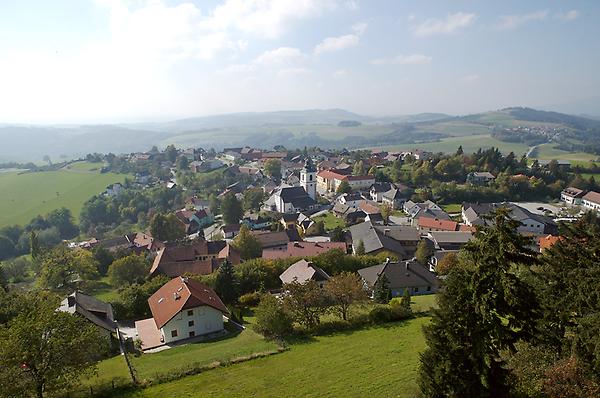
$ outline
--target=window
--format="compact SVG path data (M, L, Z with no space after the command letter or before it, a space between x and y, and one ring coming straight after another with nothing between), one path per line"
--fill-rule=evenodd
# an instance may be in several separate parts
M194 313L193 310L188 310L187 313L188 316L193 316Z
M194 322L195 321L191 320L189 321L188 322L188 326L190 327L194 326Z
M419 288L418 287L414 287L413 290L413 292L418 292L419 290Z
M310 181L313 181L313 175L310 175Z
M171 333L171 337L173 338L178 336L178 331L176 330L172 330Z
M427 286L427 291L431 291L431 286Z
M194 337L195 336L195 332L194 331L190 331L189 333L189 337Z

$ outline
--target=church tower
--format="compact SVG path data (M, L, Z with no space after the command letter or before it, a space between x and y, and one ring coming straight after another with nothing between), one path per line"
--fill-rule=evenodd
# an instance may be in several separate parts
M300 181L301 185L307 193L312 199L316 200L316 169L309 157L305 163L304 168L300 172Z

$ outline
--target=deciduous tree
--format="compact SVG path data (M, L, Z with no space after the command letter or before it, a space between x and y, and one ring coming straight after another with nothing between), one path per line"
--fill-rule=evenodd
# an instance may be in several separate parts
M328 296L333 307L343 320L347 320L350 306L355 303L365 301L368 297L364 288L363 282L359 276L353 273L343 272L341 274L331 277L325 285L325 291Z

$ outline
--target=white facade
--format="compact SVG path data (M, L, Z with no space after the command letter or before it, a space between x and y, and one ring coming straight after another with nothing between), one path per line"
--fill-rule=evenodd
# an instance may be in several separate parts
M316 172L312 171L307 171L305 168L300 171L300 183L307 193L312 199L316 200Z
M522 225L517 228L517 231L521 233L526 232L537 234L544 234L545 224L535 220L531 219L527 219L521 220Z
M600 211L600 203L596 203L596 202L584 199L583 199L582 203L584 207L591 210Z
M211 333L217 332L223 330L223 314L218 310L208 306L201 306L189 309L184 309L163 326L160 330L161 335L165 343L169 343L180 340Z

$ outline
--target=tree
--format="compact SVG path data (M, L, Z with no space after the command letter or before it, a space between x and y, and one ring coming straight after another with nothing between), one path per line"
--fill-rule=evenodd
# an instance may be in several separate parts
M62 246L55 248L45 255L42 261L38 283L40 287L62 292L68 292L82 286L89 280L97 277L97 263L91 252L81 249L70 250Z
M76 383L80 377L93 371L95 364L107 350L108 340L101 335L97 327L83 318L72 314L56 310L60 304L58 298L37 292L26 296L27 308L13 318L8 324L0 329L0 366L3 370L0 374L0 383L3 387L0 395L13 396L29 396L33 393L40 398L49 392L63 390Z
M233 239L232 245L236 250L240 252L242 259L246 260L260 257L262 254L262 246L260 242L255 236L251 234L249 229L244 223L240 228L240 233Z
M33 229L30 233L30 253L33 260L36 261L40 258L41 253L41 249L39 243L37 234Z
M244 210L253 210L257 211L260 210L260 206L263 200L264 196L263 190L260 188L256 188L252 189L244 191L243 202L243 206Z
M218 269L215 281L214 290L224 303L229 305L237 302L239 295L239 286L237 278L234 272L234 268L230 261L226 260Z
M356 255L364 255L365 253L365 248L363 240L359 240L356 247L355 252Z
M347 320L349 308L353 303L364 301L367 299L367 295L360 277L353 273L343 272L341 274L331 277L325 285L325 291L336 311L343 320Z
M430 247L427 243L425 239L419 241L416 251L415 256L417 260L420 264L425 265L428 263L429 259L433 253Z
M316 281L312 280L302 284L295 281L291 283L284 284L283 288L285 292L284 301L284 307L292 316L295 321L302 325L308 330L313 330L320 322L320 317L326 312L328 305L328 301L322 290Z
M373 297L376 302L382 304L387 304L391 300L392 296L391 291L389 287L389 281L386 275L382 274L378 279L375 284L373 292Z
M282 338L293 332L293 321L289 313L284 308L280 300L269 294L263 294L260 299L260 302L255 311L256 321L256 330L260 333L269 338Z
M98 266L98 272L101 276L105 276L108 270L108 267L112 264L115 259L113 255L109 250L104 247L99 245L95 247L92 251L93 255L97 262Z
M150 230L153 237L159 240L171 242L185 238L185 232L183 224L182 224L173 213L167 215L160 213L156 213L152 219L150 225Z
M550 369L546 373L546 378L543 383L543 391L550 398L579 398L596 397L600 396L600 383L590 379L585 373L585 369L579 362L576 357L572 356L558 362Z
M448 274L453 267L458 266L459 262L459 258L457 254L450 252L452 253L447 253L444 257L439 260L436 266L435 271L438 275L444 275Z
M273 178L276 180L280 180L282 176L281 171L281 161L277 159L270 159L265 162L264 166L264 170L266 175Z
M179 157L177 160L176 166L178 171L184 171L189 170L189 161L187 157L185 156L179 156Z
M343 180L338 186L336 192L340 194L343 193L350 193L352 189L351 188L349 184L346 180Z
M14 256L15 252L15 248L14 244L8 237L0 235L0 260L6 259Z
M241 203L237 199L233 193L229 192L223 197L221 204L221 210L223 217L224 222L227 224L238 224L243 215L243 209Z
M340 226L336 226L333 230L331 234L331 241L336 242L341 242L345 241L344 237L344 233L342 228Z
M131 255L118 259L111 264L108 269L108 274L110 282L113 286L118 287L143 282L145 278L149 268L146 260L142 255L132 254Z
M533 288L528 281L532 277L530 266L537 263L535 253L530 249L531 239L521 235L516 231L520 223L510 218L508 209L500 208L489 217L492 226L479 229L474 239L465 245L465 264L452 268L444 281L444 289L438 296L439 309L434 310L431 324L424 329L428 347L421 357L420 384L423 395L432 397L457 396L506 397L510 392L509 373L501 356L502 352L514 352L516 343L532 339L537 331L536 324L540 316L540 307Z
M464 153L462 145L460 145L457 150L456 155L458 156L462 156Z
M169 145L165 148L165 154L168 160L173 163L174 162L176 161L177 157L177 150L173 144Z
M364 162L361 160L360 160L356 162L355 163L353 167L353 175L364 175L365 173L365 169Z
M46 216L46 221L49 225L57 228L62 239L69 239L75 237L79 232L79 228L75 225L73 221L73 217L70 210L64 207L54 210Z
M220 204L218 199L216 195L212 193L209 197L209 209L212 214L215 215L219 214Z
M390 217L393 211L391 204L385 203L383 204L382 204L380 208L381 214L385 224L387 225L389 221L389 217Z

